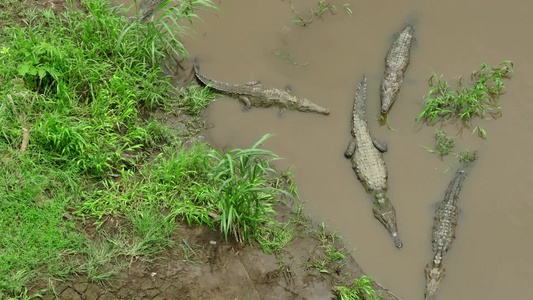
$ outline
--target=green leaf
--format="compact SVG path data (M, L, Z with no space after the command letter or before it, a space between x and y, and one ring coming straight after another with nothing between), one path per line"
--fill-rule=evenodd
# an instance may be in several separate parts
M58 79L58 78L60 74L55 68L51 67L47 67L49 66L45 67L46 72L50 74L54 79Z
M45 77L47 73L45 69L46 68L41 67L37 69L39 77L41 80Z
M18 72L20 76L25 76L29 71L32 66L31 65L27 63L23 63L18 69Z

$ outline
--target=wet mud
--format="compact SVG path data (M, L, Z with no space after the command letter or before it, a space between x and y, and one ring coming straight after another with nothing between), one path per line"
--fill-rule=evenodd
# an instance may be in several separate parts
M345 252L349 252L338 238L325 243L322 236L334 234L303 219L297 229L297 237L279 253L268 255L258 248L225 241L221 234L206 227L181 227L173 234L176 245L151 262L136 260L125 262L127 264L116 276L99 284L84 277L75 278L65 283L53 283L55 294L51 293L36 299L84 299L88 300L119 299L249 299L334 299L333 289L335 285L349 285L353 280L363 275L361 268L349 253L344 259L329 262L325 249L334 249ZM378 283L374 283L374 288L383 295L383 299L398 300L396 296ZM121 221L108 219L100 229L112 234ZM280 216L289 217L291 211L284 205ZM94 228L88 228L88 235L96 232ZM328 261L318 269L317 262Z

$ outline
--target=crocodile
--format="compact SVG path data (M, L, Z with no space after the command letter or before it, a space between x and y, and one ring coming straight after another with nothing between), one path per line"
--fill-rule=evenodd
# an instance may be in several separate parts
M403 29L399 32L397 37L393 43L386 56L384 77L382 81L380 89L381 105L381 112L384 114L388 113L392 105L395 101L402 85L405 71L410 61L410 50L414 33L414 26L410 24L406 24Z
M432 235L432 246L434 255L432 260L428 263L425 269L426 286L425 295L426 300L434 299L434 298L445 275L445 269L442 264L443 257L450 249L454 240L458 217L458 207L457 203L462 186L466 177L469 167L472 162L464 162L462 167L457 170L445 193L444 199L440 203L438 208L435 213L434 223Z
M276 107L285 110L295 110L303 112L313 112L326 115L330 114L329 109L320 106L307 99L290 94L288 90L283 90L275 88L267 87L256 81L249 82L245 84L231 84L218 81L209 78L199 72L199 66L197 60L194 61L194 70L197 78L205 85L217 91L237 98L244 104L247 110L253 106L258 107Z
M375 218L379 220L391 234L393 238L395 246L400 249L403 245L398 233L395 209L386 194L387 190L387 179L388 175L382 153L386 151L386 147L377 141L372 139L369 130L366 117L366 76L364 76L358 86L354 102L352 114L351 130L352 138L345 153L344 154L346 158L351 159L352 166L358 178L372 198L373 204L373 211Z

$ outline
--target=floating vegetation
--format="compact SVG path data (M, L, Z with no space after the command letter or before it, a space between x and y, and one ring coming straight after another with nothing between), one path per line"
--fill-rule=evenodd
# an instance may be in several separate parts
M290 2L292 11L298 16L292 22L303 26L307 26L312 23L316 19L322 20L322 16L326 13L329 12L334 15L337 13L337 7L329 2L325 0L318 0L316 8L310 8L310 14L306 17L302 17L300 13L295 10L292 1ZM343 4L342 6L348 15L352 16L354 12L350 9L351 4Z
M477 159L477 152L466 149L458 153L454 151L455 143L454 139L446 134L446 131L438 129L435 134L436 145L435 148L430 148L425 146L421 146L431 153L439 154L442 157L451 154L457 158L443 173L445 173L453 167L459 162L464 163L469 163Z
M487 112L494 118L500 117L502 113L499 103L500 96L505 90L503 82L503 78L509 78L512 74L514 70L514 64L510 61L504 61L498 65L491 67L486 64L482 64L479 69L474 71L471 75L471 79L474 84L469 88L462 85L462 76L458 77L457 89L452 90L447 82L442 79L444 75L438 76L434 73L429 79L430 90L424 101L424 108L418 115L416 119L417 123L422 120L430 125L440 121L452 118L459 119L466 126L472 128L471 120L476 117L484 119ZM477 132L479 136L485 139L487 138L487 132L480 126L478 125L473 128L472 133Z
M436 147L434 149L427 147L423 146L428 152L439 154L441 157L453 153L453 149L455 145L453 138L446 135L446 131L444 130L437 130L435 136L436 143Z
M307 66L308 64L308 62L302 63L299 62L294 59L292 55L288 50L284 50L277 48L273 48L272 47L271 52L285 60L289 63L298 66Z
M359 278L354 280L354 282L349 286L335 286L334 289L335 294L338 296L338 299L345 300L361 300L359 299L378 300L383 298L372 288L373 282L372 278L366 275L364 275Z

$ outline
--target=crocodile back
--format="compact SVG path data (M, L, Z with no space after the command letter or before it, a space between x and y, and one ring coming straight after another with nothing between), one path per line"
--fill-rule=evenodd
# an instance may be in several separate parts
M404 71L409 63L411 43L413 38L414 32L414 27L410 24L406 24L404 28L399 32L398 36L389 50L386 57L386 67L392 70L397 71Z
M451 247L454 240L458 217L458 198L468 171L468 164L464 164L463 168L457 170L445 193L445 197L440 203L438 208L435 213L435 217L433 233L433 251L436 252L446 253Z
M356 148L352 160L352 164L359 179L369 191L382 190L386 190L387 186L386 182L387 176L387 170L381 153L374 146L369 130L366 117L366 76L363 76L356 93L352 115L352 134L355 138Z

